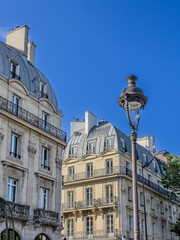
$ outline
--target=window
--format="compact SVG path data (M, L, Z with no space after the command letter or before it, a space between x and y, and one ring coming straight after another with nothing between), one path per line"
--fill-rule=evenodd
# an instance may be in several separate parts
M67 219L67 236L69 237L73 237L74 233L74 224L73 219Z
M74 195L73 191L68 191L67 194L67 206L70 210L71 209L74 207Z
M145 232L145 223L144 219L141 219L141 233L144 234Z
M123 152L126 152L126 148L125 141L123 138L120 138L121 143Z
M47 89L47 84L44 84L44 83L40 81L39 83L40 97L43 98L41 97L48 98Z
M106 161L106 174L110 174L113 173L113 160L111 159L107 160Z
M105 198L106 203L113 203L113 186L112 185L108 185L104 187L106 188L105 189L106 199Z
M113 220L113 216L111 213L110 215L106 215L105 222L106 220L106 225L105 223L106 228L106 232L108 236L112 235L114 232Z
M49 149L48 149L44 147L42 147L41 152L41 168L48 169L46 170L50 170L49 163L49 158L48 160L49 156Z
M16 202L17 200L17 180L16 180L9 178L8 179L7 195L7 201Z
M16 158L20 159L20 138L19 136L12 133L11 136L10 151L10 155Z
M87 188L86 191L86 206L92 206L93 202L92 193L92 188Z
M113 138L109 138L107 139L106 140L106 149L113 149L114 147L114 139Z
M128 187L128 201L131 202L132 202L132 188L130 187Z
M129 215L129 231L133 231L134 228L133 223L133 216Z
M18 75L18 65L15 63L11 61L10 64L10 77L16 79L20 80L20 77Z
M148 180L151 181L151 176L152 175L148 174Z
M142 169L140 167L138 170L139 175L142 176Z
M153 197L151 197L151 209L154 210L155 210L155 202Z
M77 157L77 146L71 146L70 151L70 156L73 157Z
M161 181L157 180L158 187L160 187L160 182Z
M174 240L174 232L170 232L170 240Z
M8 239L6 233L6 229L0 233L0 239L2 240L9 239L7 240L12 240L13 238L13 229L8 229ZM14 230L14 240L20 240L20 238L17 232ZM40 240L42 239L37 239Z
M158 171L157 166L157 164L155 160L153 160L153 164L155 172L157 172Z
M95 142L89 142L88 145L88 153L95 153Z
M68 177L69 181L75 180L74 179L74 167L69 167L68 170Z
M86 236L90 237L91 236L93 235L93 217L86 217Z
M164 214L164 206L163 202L160 202L160 210L161 214Z
M165 227L166 226L162 225L162 239L164 240L165 238Z
M143 206L144 206L144 196L142 192L140 194L140 205Z
M176 219L180 218L179 217L179 211L177 207L176 212Z
M40 197L41 201L40 204L40 208L45 209L47 210L48 208L48 190L43 188L40 188Z
M86 165L86 174L87 178L92 178L93 176L93 165L94 164L90 163Z
M155 240L156 231L155 224L153 221L152 226L152 234L153 238L151 239Z
M21 104L21 98L13 94L12 103L13 101L13 113L14 115L18 115L18 111Z
M146 154L143 154L144 158L145 165L146 163L147 165L148 161Z
M172 219L172 209L170 205L169 208L169 218Z
M48 114L44 112L42 114L42 126L43 130L45 130L47 126L48 116Z

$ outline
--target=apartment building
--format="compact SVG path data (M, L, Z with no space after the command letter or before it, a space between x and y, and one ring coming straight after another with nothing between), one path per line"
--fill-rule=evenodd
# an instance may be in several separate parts
M30 240L34 239L39 240L59 240L62 228L61 223L61 205L62 173L62 152L66 145L66 133L61 130L61 123L63 115L59 109L57 99L53 89L50 83L43 73L35 66L35 45L32 41L28 41L28 34L29 28L25 25L13 30L7 34L6 43L0 42L0 179L1 183L0 192L0 196L7 201L13 213L15 236L15 240ZM6 235L6 226L4 216L0 208L0 233L1 239L5 239ZM12 239L12 224L10 211L7 209L9 232L10 239Z
M62 235L68 239L125 239L122 237L133 238L133 217L132 194L131 150L130 138L110 123L104 120L98 122L95 116L91 112L86 111L85 116L85 120L81 122L77 120L71 122L71 137L65 150L64 156L63 169L64 183L62 197L62 209L64 229ZM137 158L139 209L141 240L145 239L145 230L143 188L142 183L144 178L145 190L145 200L147 215L147 224L148 240L173 240L177 239L174 234L170 232L170 226L174 223L179 214L178 203L178 198L171 201L167 198L168 191L161 186L161 177L163 173L162 166L164 162L155 158L148 168L144 169L144 176L142 176L142 164L144 165L151 161L155 147L154 138L149 138L145 137L145 141L138 139L139 143L145 146L147 145L149 149L137 144Z

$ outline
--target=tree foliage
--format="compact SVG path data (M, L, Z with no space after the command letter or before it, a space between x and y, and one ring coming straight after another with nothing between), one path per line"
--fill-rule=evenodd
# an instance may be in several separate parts
M163 168L165 174L163 175L162 179L162 183L165 188L169 189L170 193L169 197L172 199L175 197L180 197L180 155L179 157L171 155L169 155L167 165L166 164ZM180 214L179 217L176 222L171 229L171 231L175 233L178 236L180 236Z

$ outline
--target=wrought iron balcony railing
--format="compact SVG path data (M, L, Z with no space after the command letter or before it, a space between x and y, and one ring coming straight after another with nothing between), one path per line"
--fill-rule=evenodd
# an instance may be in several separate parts
M117 167L110 168L110 170L107 168L95 170L93 171L92 176L91 178L102 177L116 175L126 175L130 177L132 177L132 171L129 169L125 167L121 167L115 166ZM167 196L169 195L169 191L149 180L144 177L140 176L142 175L137 174L138 181L142 183L144 182L145 185L149 187L163 195ZM73 182L88 179L90 178L88 177L87 176L87 172L81 172L83 173L78 173L74 174L74 179L72 182L72 180L70 181L68 176L64 176L64 183ZM174 198L173 200L176 200L174 201L179 202L178 198Z
M67 210L80 209L96 207L106 206L117 205L118 201L118 198L115 196L111 196L113 197L102 198L94 199L90 199L83 201L79 201L70 203L66 204L68 203L62 205L62 210L66 211Z
M14 72L11 71L10 73L10 77L15 79L20 80L20 76L19 76Z
M114 239L121 239L121 237L119 229L111 229L110 233L109 231L108 233L107 230L103 229L105 230L93 230L88 232L90 233L88 233L85 231L71 233L71 236L67 236L67 238L68 240L77 239L104 239L102 238L107 239L107 238Z
M13 103L6 99L1 96L0 97L0 109L2 109L16 116L24 121L25 121L38 128L61 140L66 141L66 133L60 129L57 128L49 123L47 123L38 117Z
M9 154L14 157L20 159L22 157L20 155L14 152L10 152Z

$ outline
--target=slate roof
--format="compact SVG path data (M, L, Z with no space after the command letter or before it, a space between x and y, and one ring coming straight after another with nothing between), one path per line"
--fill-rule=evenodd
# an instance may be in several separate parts
M87 146L89 141L94 141L95 143L95 153L96 155L100 155L104 150L105 142L107 137L114 137L114 150L120 152L124 152L122 153L128 152L131 156L131 146L130 137L125 134L108 122L109 121L102 121L98 122L93 128L91 128L88 134L85 134L85 133L84 129L80 130L78 134L75 134L71 137L65 150L64 156L64 160L68 159L69 155L70 147L74 145L78 146L77 154L77 158L80 159L87 154ZM140 160L144 166L148 162L150 162L153 157L153 154L142 146L138 144L136 145L137 153L137 160ZM155 162L155 166L153 162L150 165L151 169L157 174L158 173L162 175L162 171L160 162L155 158L154 160ZM122 138L125 142L125 150L123 147L122 142ZM147 161L145 164L145 162L144 153L147 157Z
M0 75L7 79L7 80L10 79L10 60L14 61L16 63L19 65L19 72L20 80L26 87L30 93L32 95L38 99L40 98L39 84L39 80L43 82L44 84L48 84L47 85L48 100L53 104L57 111L61 111L58 108L58 104L56 96L52 87L48 80L45 76L36 66L32 64L28 61L26 56L16 49L10 46L5 44L1 41L0 42Z

